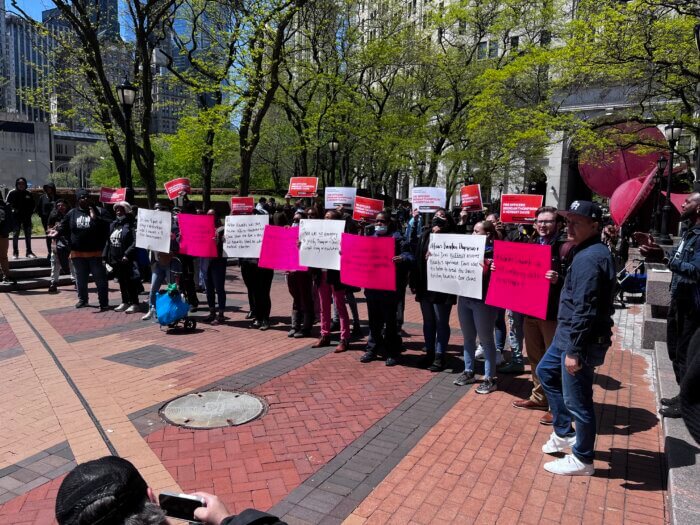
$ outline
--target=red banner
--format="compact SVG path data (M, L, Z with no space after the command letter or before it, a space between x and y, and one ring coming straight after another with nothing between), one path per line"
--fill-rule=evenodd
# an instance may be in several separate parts
M542 206L543 200L543 195L517 194L504 194L501 198L501 202L500 219L502 223L519 223L534 222L536 210Z
M259 267L282 271L306 271L308 268L299 264L299 249L298 245L299 235L299 227L286 227L267 225L264 232L260 256L258 263Z
M290 180L288 196L295 198L315 197L317 194L318 178L314 177L292 177Z
M480 184L474 184L472 185L463 186L460 191L461 203L462 208L469 212L482 211L483 207L483 203L481 193Z
M231 215L239 215L252 214L254 210L254 197L232 197L230 203L231 211Z
M367 237L343 233L341 243L341 261L340 278L342 283L352 286L380 290L396 291L396 269L395 264L392 260L395 254L395 237Z
M126 201L126 188L113 188L101 187L99 201L103 203L113 204L119 202Z
M384 207L384 202L381 200L358 196L356 196L353 209L353 220L363 220L375 221L376 215L382 211Z
M188 178L178 178L164 183L164 186L167 193L169 199L173 200L185 194L190 194L191 190L190 181Z
M491 274L486 300L486 304L508 309L542 319L546 317L550 286L550 281L545 278L545 273L551 269L551 247L547 245L531 244L500 241L494 241L494 260L495 270Z

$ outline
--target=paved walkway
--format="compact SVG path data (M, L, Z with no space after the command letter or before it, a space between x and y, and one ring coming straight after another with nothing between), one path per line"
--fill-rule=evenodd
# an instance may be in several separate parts
M536 423L541 414L511 409L511 401L528 395L528 376L501 378L498 391L486 397L453 385L450 370L435 375L417 367L422 343L419 308L409 297L406 314L407 347L403 366L388 368L381 361L360 365L361 341L345 354L332 354L332 348L310 349L311 339L294 340L286 337L290 299L281 275L273 282L273 327L265 333L248 328L246 294L237 268L229 268L227 324L215 327L201 325L195 334L167 333L139 316L72 308L77 297L66 287L55 297L39 291L0 295L0 408L5 417L0 429L0 523L51 524L56 491L64 474L77 463L112 452L133 461L155 490L210 491L222 497L233 513L250 506L271 510L291 524L342 523L665 523L665 468L647 355L638 350L642 308L634 304L619 312L616 341L596 379L595 394L600 425L594 478L556 478L541 469L547 458L539 450L551 430ZM204 389L246 390L264 398L270 406L264 417L241 427L198 431L165 425L157 412L172 397ZM461 339L453 312L452 361L458 368ZM111 290L112 304L118 304L118 292Z

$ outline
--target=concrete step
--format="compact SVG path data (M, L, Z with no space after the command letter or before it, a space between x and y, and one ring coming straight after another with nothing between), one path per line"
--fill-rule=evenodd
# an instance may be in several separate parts
M46 257L28 258L22 258L14 260L10 257L9 260L10 269L12 270L24 268L40 267L42 268L46 267L50 267L50 263Z
M39 267L36 266L32 267L26 267L14 268L11 270L11 274L14 279L18 281L30 280L35 278L44 277L50 277L51 271L50 266Z
M50 282L50 276L39 277L28 279L17 280L17 284L4 284L0 283L0 293L5 292L19 291L20 290L48 289ZM70 275L64 275L59 277L58 286L64 286L72 284Z

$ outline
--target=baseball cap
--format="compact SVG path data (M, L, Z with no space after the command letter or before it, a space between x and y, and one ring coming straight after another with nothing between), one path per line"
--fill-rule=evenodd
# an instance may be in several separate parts
M571 215L575 215L589 218L600 223L603 215L602 210L597 204L590 201L577 200L572 202L567 211L563 211L557 212L561 215L568 218Z
M118 525L123 523L125 518L140 511L148 499L146 482L132 463L119 457L107 456L78 465L66 476L58 490L55 509L58 525L73 525L81 522L81 514L89 506L92 522L104 525Z

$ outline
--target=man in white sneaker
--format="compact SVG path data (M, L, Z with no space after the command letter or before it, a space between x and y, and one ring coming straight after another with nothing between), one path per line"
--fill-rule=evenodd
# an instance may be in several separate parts
M542 449L546 454L557 454L571 447L571 453L544 465L545 470L559 475L592 475L596 429L592 387L595 367L603 363L606 351L611 345L613 305L616 278L615 265L610 252L600 239L602 212L598 205L588 201L574 201L567 212L559 212L566 217L569 237L575 246L572 250L573 258L561 292L557 328L552 342L537 367L537 373L547 398L553 418L553 433Z

